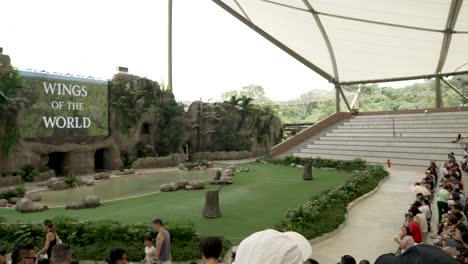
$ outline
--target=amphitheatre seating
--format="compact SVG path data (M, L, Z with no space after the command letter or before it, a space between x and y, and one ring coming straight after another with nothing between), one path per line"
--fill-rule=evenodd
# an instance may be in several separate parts
M428 160L445 161L448 153L454 152L457 160L463 158L463 150L459 144L451 143L459 133L468 138L468 112L464 112L453 112L383 115L362 115L349 120L343 121L302 143L280 156L291 155L302 157L319 157L328 159L349 160L360 158L372 163L384 164L390 158L393 165L416 166L428 166Z

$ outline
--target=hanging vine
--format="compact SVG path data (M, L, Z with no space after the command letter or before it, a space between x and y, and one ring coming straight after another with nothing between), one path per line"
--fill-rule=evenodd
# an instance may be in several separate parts
M17 121L17 119L22 103L25 100L17 97L21 88L21 78L17 70L14 70L6 75L0 77L0 148L2 154L6 155L13 146L17 145L20 139L20 133Z

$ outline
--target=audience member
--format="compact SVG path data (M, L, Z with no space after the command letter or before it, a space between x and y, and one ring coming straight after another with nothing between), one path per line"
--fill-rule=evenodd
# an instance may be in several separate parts
M303 263L306 264L319 264L319 262L314 259L308 258L310 259L308 259Z
M263 264L267 263L284 264L302 264L309 259L312 252L309 242L300 234L293 232L286 232L282 233L275 230L268 229L263 231L257 232L242 240L237 250L234 263L239 264Z
M361 264L369 264L371 263L367 260L362 260L358 263Z
M35 255L34 248L35 247L31 244L18 244L14 249L11 256L12 262L12 264L35 264L37 259Z
M417 208L416 207L412 207L407 211L410 213L414 216L414 220L419 224L421 230L422 236L422 242L425 242L427 238L428 232L428 228L426 216Z
M403 253L410 247L414 245L414 243L415 243L409 228L405 226L403 226L402 228L401 226L401 231L399 235L395 237L395 242L399 243L398 244L398 248L396 252L395 251L395 255L399 255Z
M126 264L128 260L128 255L126 250L122 248L114 247L115 248L111 248L107 259L107 263L110 264Z
M443 214L448 212L448 201L450 194L449 189L450 189L446 184L444 187L440 189L437 202L438 212L438 221L440 222Z
M410 230L410 234L413 238L415 243L421 243L422 241L422 233L421 228L418 222L414 220L414 216L410 213L405 214L405 216L406 221L405 224L409 229Z
M43 257L40 257L39 259L38 257L37 264L49 264L51 263L49 259Z
M153 237L150 235L146 236L145 235L144 242L145 247L144 251L145 253L145 258L144 263L147 264L152 264L155 262L156 248L152 245Z
M61 245L56 245L52 250L52 256L50 260L51 264L71 264L71 260L72 260L70 248L65 244L59 244Z
M7 253L5 249L1 248L0 249L0 264L7 264L7 260L6 253Z
M52 221L50 220L45 220L44 223L44 229L46 232L45 244L43 248L37 253L37 256L39 256L46 253L48 259L51 259L51 255L53 247L57 244L57 238L56 229Z
M340 264L356 264L356 261L352 256L348 255L344 255L341 259L341 260Z
M199 244L199 248L203 263L206 264L214 264L218 263L218 260L221 254L223 246L222 247L222 242L220 238L212 236L213 237L206 237L200 240Z
M156 243L156 254L154 258L155 261L159 264L171 263L170 262L171 258L171 254L170 233L166 230L164 229L164 225L161 219L155 219L153 222L153 229L157 232Z

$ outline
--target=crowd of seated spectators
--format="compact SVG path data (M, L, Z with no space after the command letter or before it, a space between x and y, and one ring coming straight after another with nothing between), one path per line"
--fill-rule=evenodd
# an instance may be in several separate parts
M412 187L409 189L421 191L416 194L416 198L404 216L404 223L400 230L400 234L394 238L398 245L395 255L400 255L414 245L426 243L442 248L446 253L455 258L461 263L468 263L468 223L466 215L468 209L464 189L464 183L462 177L462 172L453 152L448 154L448 158L443 164L442 168L439 170L436 165L435 161L431 161L430 165L426 171L424 177ZM436 200L437 211L432 205L433 200ZM461 164L463 166L467 159L466 154ZM428 238L429 232L435 233ZM431 221L435 225L431 226Z

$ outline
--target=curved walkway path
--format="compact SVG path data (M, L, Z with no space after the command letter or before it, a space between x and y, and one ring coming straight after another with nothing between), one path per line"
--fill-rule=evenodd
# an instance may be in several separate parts
M424 168L416 168L403 167L399 168L393 168L389 178L385 180L378 190L372 195L355 205L349 212L344 227L335 234L323 241L312 244L313 257L321 264L337 264L343 255L349 255L354 256L358 264L361 260L366 259L373 263L378 256L396 250L397 245L393 240L394 236L398 234L404 218L409 206L413 201L415 194L410 192L408 189L416 181L421 179L424 174Z

